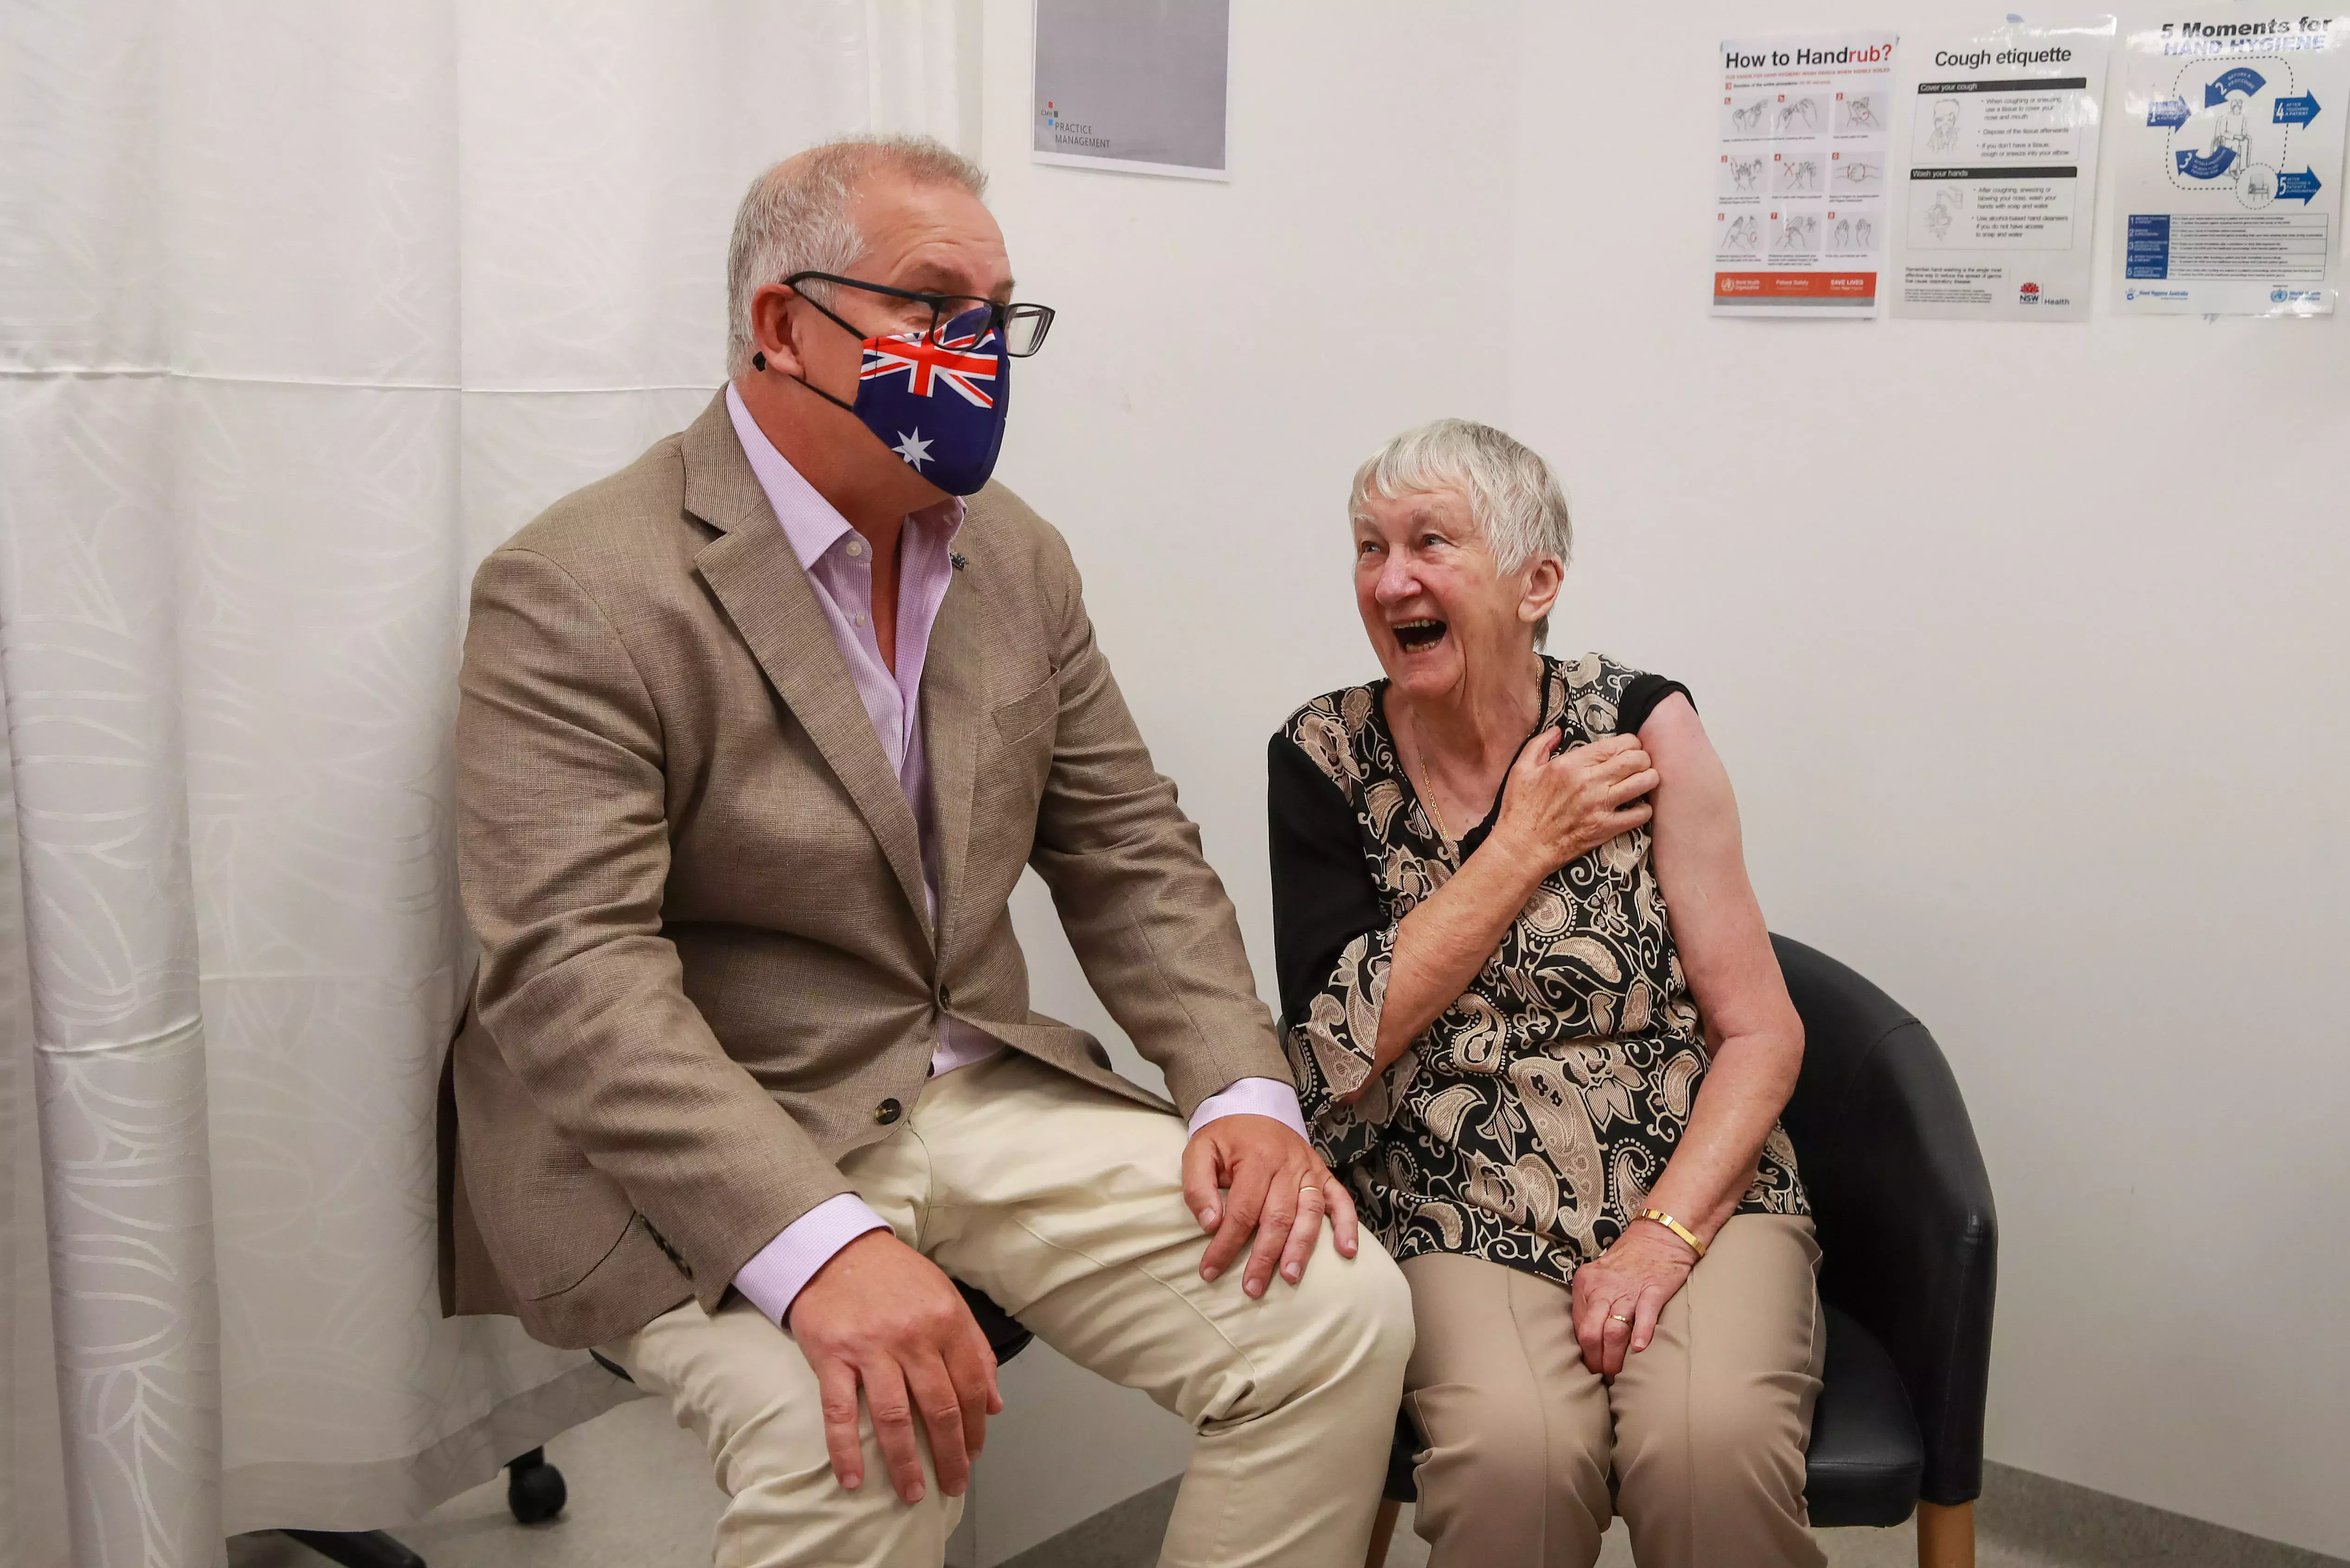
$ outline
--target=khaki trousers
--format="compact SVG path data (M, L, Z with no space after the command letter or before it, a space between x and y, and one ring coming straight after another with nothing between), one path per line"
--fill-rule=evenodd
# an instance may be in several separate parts
M1368 1234L1354 1261L1337 1255L1326 1231L1298 1286L1275 1277L1262 1300L1244 1296L1237 1265L1209 1284L1197 1273L1207 1239L1180 1196L1183 1123L1009 1054L931 1081L899 1131L844 1158L842 1171L899 1238L994 1299L1063 1355L1181 1415L1201 1435L1162 1546L1162 1565L1360 1565L1367 1546L1411 1337L1409 1293L1392 1261ZM853 1493L837 1485L827 1457L816 1377L792 1339L735 1296L712 1317L691 1302L604 1350L703 1440L729 1503L717 1528L716 1562L727 1568L788 1563L939 1565L962 1505L941 1492L925 1448L926 1495L910 1507L898 1500L867 1419L867 1484Z
M1401 1264L1413 1297L1419 1338L1407 1373L1408 1402L1428 1447L1419 1458L1415 1529L1431 1546L1430 1567L1590 1568L1613 1512L1626 1518L1640 1568L1815 1568L1825 1560L1808 1531L1804 1493L1805 1452L1825 1343L1814 1281L1819 1254L1808 1218L1741 1214L1729 1220L1662 1314L1655 1338L1609 1385L1583 1366L1567 1288L1505 1266L1459 1255L1421 1255Z

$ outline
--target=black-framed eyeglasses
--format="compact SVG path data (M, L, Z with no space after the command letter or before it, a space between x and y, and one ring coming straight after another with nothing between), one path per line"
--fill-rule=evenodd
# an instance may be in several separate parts
M912 291L817 271L803 271L782 279L784 286L796 288L805 280L816 280L858 290L899 302L898 332L921 331L927 342L944 347L943 331L950 323L983 306L990 313L985 329L1001 332L1005 353L1014 357L1028 357L1039 350L1056 314L1051 307L1036 304L996 302L979 296L944 295ZM869 336L803 292L803 296L839 325L861 337Z

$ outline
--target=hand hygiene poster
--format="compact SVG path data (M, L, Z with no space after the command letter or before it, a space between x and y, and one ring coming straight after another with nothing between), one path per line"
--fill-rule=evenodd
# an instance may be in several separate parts
M1985 35L1917 40L1909 52L1923 76L1908 101L1902 246L1891 307L1895 316L1966 319L2086 320L2090 311L2096 155L2114 18L2088 26L2046 28L2013 24Z
M2350 16L2265 16L2247 5L2165 21L2126 37L2116 140L2117 312L2320 316L2333 313L2338 290L2345 126L2350 119Z
M1713 246L1712 314L1809 319L1866 317L1875 314L1878 278L1888 245L1889 157L1895 33L1872 30L1727 42L1723 46Z

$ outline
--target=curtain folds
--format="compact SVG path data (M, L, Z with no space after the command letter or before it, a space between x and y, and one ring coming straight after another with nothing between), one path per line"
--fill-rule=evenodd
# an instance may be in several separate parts
M452 878L449 739L465 585L479 556L558 494L611 470L698 411L722 374L724 235L747 178L774 157L846 130L921 130L954 141L967 119L952 0L349 6L238 0L102 7L26 0L0 12L0 681L5 691L16 852L1 861L0 1090L0 1560L103 1567L220 1563L224 1533L287 1525L348 1530L399 1524L616 1397L608 1377L495 1320L441 1320L433 1280L432 1090L468 970Z

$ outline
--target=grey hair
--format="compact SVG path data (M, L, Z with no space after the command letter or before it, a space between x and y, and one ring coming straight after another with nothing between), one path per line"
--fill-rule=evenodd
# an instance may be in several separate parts
M1367 496L1393 499L1402 495L1451 490L1462 494L1501 574L1513 575L1545 556L1557 560L1563 572L1572 559L1573 530L1565 496L1550 468L1541 456L1498 428L1450 417L1413 428L1395 436L1357 469L1350 490L1347 513L1353 518ZM1545 615L1534 629L1537 647L1545 640L1550 619Z
M876 169L887 169L919 183L955 184L976 198L983 196L987 177L974 162L932 139L916 136L850 137L826 143L768 169L752 182L738 209L728 249L729 332L727 373L730 379L748 371L754 348L751 316L753 299L761 287L805 270L847 274L862 254L866 244L849 213L859 182ZM832 288L819 283L804 291L819 304L829 304Z

